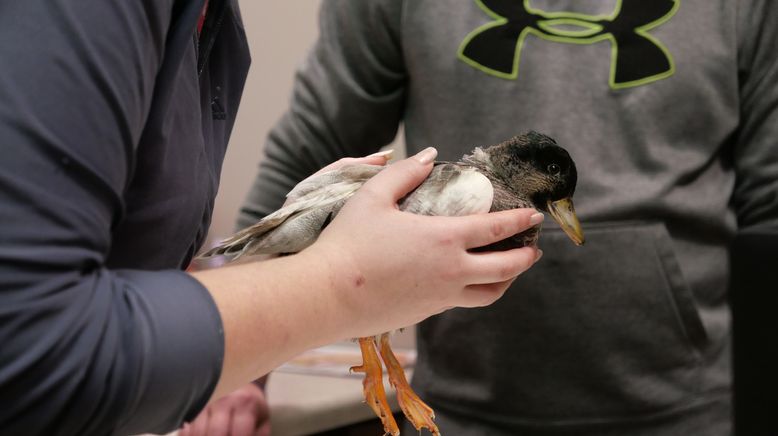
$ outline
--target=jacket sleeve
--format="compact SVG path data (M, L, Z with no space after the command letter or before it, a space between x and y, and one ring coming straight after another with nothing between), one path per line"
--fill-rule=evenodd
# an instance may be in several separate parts
M209 397L221 370L223 343L220 318L210 295L195 279L181 271L109 270L104 264L111 247L111 229L123 212L122 195L131 173L133 158L152 100L156 74L161 64L175 10L194 26L202 1L30 0L0 4L0 274L0 434L96 434L164 432L174 429L187 416L193 416ZM184 37L192 42L190 30Z
M241 229L280 207L286 194L295 184L327 164L345 156L362 156L376 151L393 140L398 129L404 107L406 77L400 39L400 30L403 2L390 0L369 1L323 0L319 13L320 35L314 47L296 73L290 107L268 136L257 176L241 210L238 224Z
M740 229L752 231L762 228L778 228L778 85L778 11L778 3L767 0L745 0L739 2L738 30L739 49L740 107L741 118L739 129L735 138L734 159L736 182L733 199Z

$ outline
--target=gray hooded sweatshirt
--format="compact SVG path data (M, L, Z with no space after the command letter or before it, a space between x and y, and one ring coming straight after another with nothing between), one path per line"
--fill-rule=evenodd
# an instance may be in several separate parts
M548 434L605 435L730 434L730 317L726 299L729 270L727 244L739 229L778 226L778 4L768 0L601 0L323 1L320 19L321 36L297 74L290 109L270 134L255 185L247 198L240 224L247 225L280 206L285 193L307 175L339 157L365 155L390 142L403 122L408 153L436 145L443 161L456 159L476 146L493 144L530 129L550 135L569 151L580 170L575 202L588 243L576 248L552 221L545 224L539 243L546 255L496 303L486 308L451 310L422 322L418 328L418 362L412 385L434 409L444 435Z

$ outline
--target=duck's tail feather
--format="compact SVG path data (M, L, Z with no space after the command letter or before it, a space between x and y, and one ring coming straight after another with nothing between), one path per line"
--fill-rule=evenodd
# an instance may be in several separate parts
M256 246L268 233L283 223L300 208L291 207L285 207L265 217L255 224L240 231L228 238L222 241L216 246L198 256L198 259L205 259L221 255L230 256L234 261L247 253L252 252L252 248Z

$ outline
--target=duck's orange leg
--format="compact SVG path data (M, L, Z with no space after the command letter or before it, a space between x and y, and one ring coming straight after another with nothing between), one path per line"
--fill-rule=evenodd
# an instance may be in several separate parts
M381 362L376 351L377 345L374 337L364 337L358 339L364 363L360 366L355 366L351 368L352 371L365 373L363 384L364 395L367 403L381 420L386 434L394 436L398 436L400 432L389 405L388 404L383 384L383 375Z
M404 371L393 352L390 345L388 333L384 333L380 339L380 352L387 369L390 383L396 389L398 402L406 417L419 432L423 428L427 428L433 435L440 436L440 432L434 422L434 411L420 399L407 382Z

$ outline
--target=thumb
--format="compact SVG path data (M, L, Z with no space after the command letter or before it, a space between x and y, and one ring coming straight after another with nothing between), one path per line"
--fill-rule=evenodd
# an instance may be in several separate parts
M432 169L434 160L437 155L437 149L430 147L411 157L403 160L389 166L370 179L362 188L370 191L372 196L388 200L395 203L423 182Z

